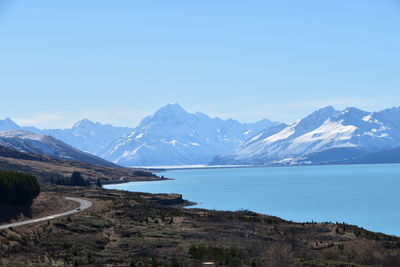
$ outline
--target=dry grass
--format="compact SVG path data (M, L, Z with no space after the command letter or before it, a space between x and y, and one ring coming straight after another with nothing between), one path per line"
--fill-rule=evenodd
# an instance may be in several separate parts
M18 159L6 157L0 157L0 169L3 170L16 171L31 174L35 176L43 183L48 182L51 178L64 177L70 177L73 172L77 171L81 173L83 177L92 181L99 179L104 183L116 183L134 181L140 181L159 180L159 178L150 176L145 176L138 174L136 169L112 167L107 167L81 162L58 159L41 156L36 156L40 158L34 160Z
M198 266L203 261L216 261L219 266L400 266L400 242L399 238L369 232L354 226L330 224L301 224L288 222L278 218L244 211L238 212L222 212L194 209L183 209L170 206L165 204L176 204L182 201L179 195L156 195L102 190L59 187L46 188L55 194L84 197L92 200L95 204L93 208L87 212L31 227L23 227L0 233L0 264L24 264L28 262L44 266L129 266Z

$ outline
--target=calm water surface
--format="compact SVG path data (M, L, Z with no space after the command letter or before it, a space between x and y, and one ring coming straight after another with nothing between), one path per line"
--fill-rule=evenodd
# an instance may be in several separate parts
M106 188L155 193L181 193L184 198L199 203L196 207L220 210L233 210L247 209L257 212L277 216L291 221L344 222L358 225L366 229L400 236L400 164L386 164L384 165L354 165L252 168L201 169L191 170L178 170L165 172L161 175L175 180L151 182L139 182L106 186Z

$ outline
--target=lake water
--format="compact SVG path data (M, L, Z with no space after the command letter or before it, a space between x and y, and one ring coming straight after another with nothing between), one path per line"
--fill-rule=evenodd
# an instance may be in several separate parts
M311 221L322 222L344 222L357 225L369 230L400 236L400 164L387 164L383 165L356 165L322 166L247 168L205 169L168 171L161 174L174 180L151 182L138 182L106 186L105 188L154 193L181 193L185 199L199 203L196 207L211 209L236 211L242 209L247 209L260 213L278 216L284 219L299 222Z

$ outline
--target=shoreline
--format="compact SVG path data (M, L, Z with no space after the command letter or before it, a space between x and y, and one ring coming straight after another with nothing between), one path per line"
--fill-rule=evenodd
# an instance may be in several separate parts
M115 191L113 190L129 193L148 194L156 196L159 195L180 195L182 198L182 203L178 204L171 205L171 207L181 208L188 209L195 209L211 211L222 212L237 212L248 211L260 215L275 217L279 218L286 221L299 224L307 224L311 223L320 224L343 224L357 227L373 233L380 234L388 235L389 236L400 237L400 235L391 234L378 231L369 230L360 225L343 222L323 221L316 220L306 221L298 221L287 219L277 215L259 212L251 209L226 210L222 209L214 209L199 207L195 207L200 203L192 201L188 199L184 199L182 193L154 193L139 191L131 191L122 189L108 188L102 188L105 190ZM174 180L176 179L169 178L163 180ZM129 182L124 184L136 183L134 182ZM139 181L142 182L153 182L151 181ZM114 184L117 185L122 185L120 184Z
M208 169L220 169L241 168L252 168L265 167L269 167L267 166L246 165L183 165L181 166L139 166L127 167L129 168L136 169L140 169L148 171L156 172L162 172L176 170L187 170Z
M341 163L343 164L337 163L330 163L308 164L298 164L288 165L282 164L260 165L199 165L165 166L136 166L124 167L122 168L136 169L153 172L154 173L176 170L190 170L213 169L225 169L248 168L275 168L298 167L307 167L330 166L352 166L375 165L393 165L400 164L400 162L391 162L387 163Z
M400 237L395 228L385 228L385 223L383 228L375 227L380 225L375 223L369 223L363 224L365 218L358 218L358 221L346 216L341 219L341 217L330 217L326 218L320 216L321 220L315 219L319 217L303 216L304 220L295 220L296 216L291 218L280 215L278 210L278 215L275 215L277 211L273 212L272 210L264 212L259 210L253 205L253 209L244 207L235 209L235 208L228 209L211 207L197 207L202 204L202 202L192 201L189 197L188 201L192 204L188 205L182 205L188 209L201 209L221 211L223 212L226 211L234 212L238 211L242 209L251 211L262 215L275 216L298 223L306 223L310 222L320 223L324 223L328 222L332 223L342 221L361 228L366 227L369 231L377 233L381 233L398 237ZM153 193L149 191L142 190L139 188L133 191L128 189L113 188L109 188L105 187L104 189L111 190L119 190L127 192L131 192L151 194L170 194L168 192L179 194L185 197L182 192L176 191L161 191ZM210 168L205 167L199 168L191 168L194 166L190 166L190 168L180 169L172 169L162 170L165 172L176 170L194 170L219 169L218 167ZM114 185L118 186L119 185L129 184L132 182L124 182L126 183L121 183L107 184L111 186ZM163 179L154 181L171 180L177 180L173 178L165 178ZM350 164L353 166L362 166L365 164ZM388 229L387 233L386 231L380 229ZM207 201L207 199L203 199L203 201ZM386 164L378 164L381 165L388 165ZM303 166L295 166L298 167L305 167ZM235 168L225 167L231 169ZM343 166L341 165L335 165L338 166ZM142 181L145 182L150 182L148 181Z
M191 209L202 210L212 212L210 211L219 212L234 212L232 213L241 212L250 212L262 216L268 216L275 217L288 222L298 224L340 224L347 225L359 228L369 232L377 234L381 234L398 238L400 238L400 235L391 234L383 232L370 230L365 228L362 226L355 224L348 223L344 222L322 221L317 220L305 221L299 221L287 219L277 215L259 212L249 209L228 210L220 209L215 209L199 207L195 207L200 203L183 198L183 194L179 193L154 193L138 191L132 191L120 189L110 188L103 188L104 190L117 191L128 193L147 194L156 196L161 195L180 195L182 198L182 203L169 205L172 207L178 208ZM129 182L125 184L132 183L136 183L134 182ZM167 180L175 180L173 179L164 179ZM142 181L145 182L152 182L150 181ZM119 183L114 185L120 185Z

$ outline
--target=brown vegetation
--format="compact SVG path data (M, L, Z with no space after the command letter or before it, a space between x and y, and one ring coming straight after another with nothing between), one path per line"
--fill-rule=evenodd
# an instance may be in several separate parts
M148 172L144 172L140 170L120 167L107 167L81 162L58 159L42 156L20 153L27 157L22 158L8 157L0 156L0 170L15 171L21 172L33 175L37 177L41 183L46 183L52 180L65 178L69 178L74 171L80 172L82 176L94 183L99 178L102 184L111 183L117 183L133 181L142 181L157 180L161 179ZM143 175L144 173L150 175Z
M195 209L184 209L171 206L183 201L179 195L156 195L103 190L61 187L51 188L44 188L54 194L84 197L93 201L95 206L87 212L30 227L24 227L0 232L0 264L14 266L18 264L34 263L38 266L49 266L53 265L66 266L199 266L202 261L216 261L218 266L400 266L400 238L369 232L355 226L341 224L291 223L272 216L261 215L246 211L232 212L224 212Z

